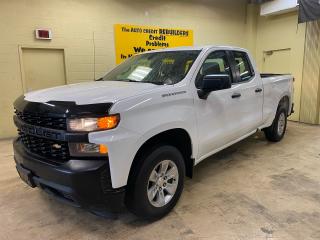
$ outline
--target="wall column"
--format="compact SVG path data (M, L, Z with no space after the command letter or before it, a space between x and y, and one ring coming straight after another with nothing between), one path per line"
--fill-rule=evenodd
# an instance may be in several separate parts
M259 5L255 4L248 4L246 10L246 47L255 58L256 54L256 49L257 31L257 26L259 11Z
M301 97L301 104L300 121L306 123L316 124L320 124L319 120L320 116L319 109L320 111L320 21L316 21L312 22L308 22L306 28L305 51L304 57L303 74L302 86Z

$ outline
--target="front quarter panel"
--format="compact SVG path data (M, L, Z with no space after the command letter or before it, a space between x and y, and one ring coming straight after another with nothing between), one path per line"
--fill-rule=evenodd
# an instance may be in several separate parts
M170 129L179 128L185 129L193 141L196 136L195 121L195 117L193 105L193 98L187 86L167 85L169 86L159 86L159 89L142 95L129 98L120 101L114 104L110 111L111 114L116 113L120 113L121 119L119 125L116 129L109 131L97 132L89 134L89 142L107 144L109 151L109 158L112 184L113 188L118 188L127 184L128 176L134 157L141 146L150 138L162 132ZM195 153L197 145L193 144L192 152Z

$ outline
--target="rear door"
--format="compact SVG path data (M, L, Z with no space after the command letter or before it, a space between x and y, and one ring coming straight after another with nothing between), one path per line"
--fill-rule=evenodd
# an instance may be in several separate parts
M234 113L233 115L236 120L237 121L233 121L234 125L234 129L235 137L239 138L253 131L259 127L262 123L263 95L263 88L261 79L259 74L254 72L254 68L251 64L248 54L246 52L238 51L229 51L232 64L235 66L236 78L232 86L232 90L233 108Z

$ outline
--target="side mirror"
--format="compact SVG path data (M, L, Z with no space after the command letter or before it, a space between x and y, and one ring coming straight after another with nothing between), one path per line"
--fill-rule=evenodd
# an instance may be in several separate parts
M229 75L225 74L214 74L212 75L208 75L204 76L200 89L198 90L198 94L201 99L206 99L210 93L210 92L215 91L231 88L231 80Z

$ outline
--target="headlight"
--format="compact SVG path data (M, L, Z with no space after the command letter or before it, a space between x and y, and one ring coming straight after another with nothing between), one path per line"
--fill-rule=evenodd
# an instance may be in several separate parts
M68 131L82 132L85 131L85 132L101 130L106 130L116 128L120 120L120 115L118 114L114 114L116 115L111 115L103 117L95 118L82 118L68 119L67 122Z
M102 144L86 143L69 143L69 147L70 155L73 156L83 157L88 156L106 156L108 152L108 150L107 146Z

